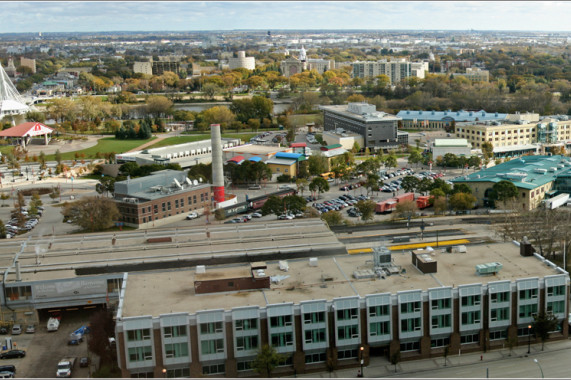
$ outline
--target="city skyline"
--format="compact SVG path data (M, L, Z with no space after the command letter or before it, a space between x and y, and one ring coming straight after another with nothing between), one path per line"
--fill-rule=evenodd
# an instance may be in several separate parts
M45 2L0 2L0 33L100 32L131 31L164 31L271 30L465 30L567 32L566 15L571 13L571 3L560 1L463 1L450 2L429 1L346 2L320 1L307 2L283 1L197 2L193 1L167 2L158 1L124 2Z

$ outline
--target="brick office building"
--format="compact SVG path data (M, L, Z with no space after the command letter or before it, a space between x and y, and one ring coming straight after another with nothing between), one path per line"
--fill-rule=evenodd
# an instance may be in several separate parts
M115 192L114 199L121 214L121 220L126 225L136 227L143 227L149 223L192 211L200 213L211 206L212 193L210 184L199 183L188 180L187 171L163 170L145 177L130 179L115 183Z

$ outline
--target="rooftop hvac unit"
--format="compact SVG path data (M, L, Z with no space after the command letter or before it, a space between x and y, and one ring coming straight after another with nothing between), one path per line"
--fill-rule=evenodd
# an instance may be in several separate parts
M309 258L309 266L312 267L317 267L318 265L318 258L314 257L315 258Z
M289 270L289 266L287 261L280 261L278 262L279 268L282 272L283 271L287 272Z
M476 271L478 275L492 274L496 274L497 273L501 270L503 266L501 263L497 262L492 262L494 263L489 263L476 265Z
M381 247L374 247L373 250L373 259L374 267L386 267L391 265L391 251L384 245L379 246Z
M206 269L204 265L200 265L196 266L196 272L197 274L201 274L205 273Z

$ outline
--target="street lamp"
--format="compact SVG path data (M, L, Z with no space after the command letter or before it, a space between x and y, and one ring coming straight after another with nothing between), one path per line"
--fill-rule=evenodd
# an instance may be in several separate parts
M167 370L168 369L164 368L162 370L163 377L167 378L165 377L167 377Z
M534 359L534 361L538 366L540 370L541 374L541 378L544 378L544 374L543 373L542 368L538 360L536 359Z
M364 352L364 348L362 345L360 348L360 369L361 367L360 373L360 377L364 377L363 368L364 364L364 360L363 356Z
M531 334L531 330L532 326L530 325L528 325L528 352L526 353L530 354L530 346Z

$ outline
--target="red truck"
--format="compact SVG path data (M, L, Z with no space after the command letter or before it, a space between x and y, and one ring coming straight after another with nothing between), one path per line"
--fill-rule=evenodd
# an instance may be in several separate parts
M406 201L414 201L414 193L410 192L411 193L406 193L390 199L377 203L375 210L377 214L389 213L396 209L396 205L401 202Z
M433 196L419 196L416 200L416 202L418 209L424 209L430 206L431 199L433 199Z

